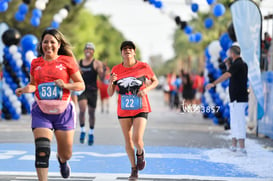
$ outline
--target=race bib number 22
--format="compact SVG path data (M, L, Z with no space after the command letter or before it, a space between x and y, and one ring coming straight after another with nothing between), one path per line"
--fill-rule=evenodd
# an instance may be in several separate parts
M142 101L140 100L143 100L139 97L135 95L121 95L121 109L124 110L136 110L142 108Z

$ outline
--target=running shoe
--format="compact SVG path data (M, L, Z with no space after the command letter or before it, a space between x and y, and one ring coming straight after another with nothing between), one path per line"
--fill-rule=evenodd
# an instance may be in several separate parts
M94 138L93 134L89 134L88 141L88 145L91 146L92 146L94 142Z
M143 154L139 155L138 155L136 151L137 163L137 169L139 170L143 170L145 166L146 162L145 161L144 154L144 150L143 148L142 153Z
M237 151L236 147L232 146L228 149L232 152L236 152Z
M61 163L59 156L57 154L57 157L59 164L61 176L64 178L68 178L70 175L71 169L67 161L65 163Z
M247 152L245 148L240 148L239 151L240 154L244 156L248 155L247 154Z
M127 179L132 180L137 180L138 176L138 171L137 167L132 167L131 170L131 174L129 178Z
M83 144L85 140L85 137L86 133L85 132L81 132L80 137L80 143L82 143Z

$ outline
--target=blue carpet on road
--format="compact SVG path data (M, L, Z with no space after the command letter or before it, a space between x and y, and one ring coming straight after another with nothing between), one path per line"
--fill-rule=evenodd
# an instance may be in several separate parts
M240 170L234 165L210 162L206 156L202 154L207 149L194 148L172 147L149 147L145 147L146 153L146 157L147 167L140 173L145 174L179 175L190 175L224 177L257 177L254 174ZM73 158L69 161L73 173L130 173L130 165L123 146L110 146L96 145L92 146L75 144L73 148ZM34 163L35 156L34 153L34 144L27 143L29 144L17 143L19 144L0 144L0 171L16 171L35 172ZM50 165L49 172L58 172L59 170L58 164L56 158L56 145L52 143Z

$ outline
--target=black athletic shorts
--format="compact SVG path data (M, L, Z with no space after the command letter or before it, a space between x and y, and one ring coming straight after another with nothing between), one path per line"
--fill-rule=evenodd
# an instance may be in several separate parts
M81 95L78 95L78 101L82 100L87 99L88 103L89 106L93 108L96 108L97 103L98 91L96 90L93 91L92 89L92 91L88 90L89 91L85 90Z
M134 116L123 117L119 116L118 115L118 119L129 118L133 118L133 119L138 117L142 117L148 119L148 113L146 112L142 112Z

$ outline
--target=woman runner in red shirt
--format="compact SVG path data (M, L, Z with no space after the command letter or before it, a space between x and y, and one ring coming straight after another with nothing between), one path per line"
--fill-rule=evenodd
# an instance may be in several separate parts
M129 179L134 179L138 178L138 170L142 170L145 166L144 151L144 145L143 138L149 112L151 112L151 109L148 98L147 93L158 85L158 80L154 73L148 64L142 62L135 59L135 44L131 41L123 41L120 47L121 54L123 59L122 63L117 65L112 68L111 74L109 82L108 91L109 96L112 96L117 88L118 94L118 103L117 112L119 121L121 126L125 141L125 146L127 154L131 163L132 170ZM134 146L136 149L136 158L135 155ZM147 84L147 80L151 81Z

